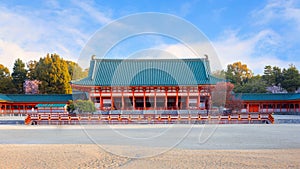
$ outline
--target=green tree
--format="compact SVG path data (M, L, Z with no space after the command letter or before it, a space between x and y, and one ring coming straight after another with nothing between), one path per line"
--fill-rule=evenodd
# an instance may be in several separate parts
M51 55L47 54L47 56L43 58L40 58L35 67L35 71L36 79L40 81L39 89L40 93L45 93L67 94L71 93L71 87L69 83L72 80L68 71L68 66L65 60L61 59L59 55L55 54L51 54Z
M27 72L26 68L25 70L25 65L21 59L17 59L14 64L12 76L12 81L16 89L18 94L20 94L24 93L24 90L23 85L26 78Z
M89 72L89 68L87 68L83 70L84 77L87 77Z
M237 93L265 93L268 91L266 90L267 84L262 80L261 76L257 75L258 76L253 76L248 82L242 85L236 85L234 89L234 92Z
M229 64L225 73L225 75L227 80L235 85L242 85L248 81L253 75L252 71L248 68L246 64L242 64L241 62L236 62L232 64Z
M212 73L213 76L218 78L225 79L226 77L225 73L227 73L223 70L217 70L213 72Z
M77 63L70 61L66 61L68 66L68 70L71 78L72 80L76 80L81 79L87 77L88 73L87 71L82 69Z
M280 68L276 66L274 66L273 69L273 75L275 79L275 85L277 86L282 82L283 78L283 76L281 68Z
M10 74L9 69L1 64L0 65L0 93L8 94L13 93L17 92L16 91L16 90L12 82L12 80Z
M95 106L93 102L89 100L77 100L75 101L70 101L70 103L68 109L69 112L74 113L74 111L78 112L79 113L91 113L96 111L96 110Z
M282 87L286 89L289 92L295 92L300 86L300 76L299 72L295 66L293 65L289 65L291 66L287 69L283 69L282 73L283 77L282 84L281 82Z
M27 74L27 78L31 80L35 80L37 76L36 68L37 62L38 61L34 61L32 60L28 62L27 65L28 69Z
M11 76L10 75L9 69L3 65L1 63L0 65L0 77L3 78Z
M278 86L281 82L283 79L283 77L282 72L280 68L275 66L273 67L270 66L270 65L266 65L268 66L265 66L264 71L264 76L263 74L262 78L266 83L269 86L274 86L272 85Z
M275 85L275 76L273 76L273 69L270 65L266 65L268 66L265 66L264 71L264 76L263 74L262 78L266 83L267 85L272 86L270 85Z

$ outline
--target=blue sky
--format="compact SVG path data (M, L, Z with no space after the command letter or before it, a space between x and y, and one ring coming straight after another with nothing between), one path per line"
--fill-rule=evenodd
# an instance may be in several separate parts
M183 1L179 0L151 1L140 0L136 1L131 0L125 1L114 0L110 1L81 1L77 0L71 1L63 0L34 0L30 1L24 0L0 0L0 63L11 69L15 59L20 58L25 62L44 56L48 53L57 53L66 59L76 61L85 45L95 32L111 22L121 17L142 12L157 12L171 14L182 18L194 25L205 34L215 48L222 67L225 68L227 64L239 61L246 63L255 74L262 73L265 65L273 65L281 67L288 67L289 64L294 64L299 70L300 66L300 37L300 1L294 0L254 0L250 1L234 0L207 0ZM150 47L155 47L160 46L162 50L169 50L178 52L180 54L182 47L174 41L167 38L147 36L140 37L140 42L143 40ZM133 48L127 47L122 49L118 48L112 53L116 55L127 55L133 52ZM127 53L124 49L128 49Z

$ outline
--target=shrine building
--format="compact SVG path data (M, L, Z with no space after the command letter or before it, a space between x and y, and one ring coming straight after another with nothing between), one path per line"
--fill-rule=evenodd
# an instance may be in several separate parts
M95 104L97 110L188 110L201 110L208 109L210 104L210 96L209 89L218 83L225 80L214 77L211 73L209 62L207 58L199 59L118 59L100 59L92 58L90 62L90 67L88 77L71 83L73 90L77 90L89 93L89 97Z

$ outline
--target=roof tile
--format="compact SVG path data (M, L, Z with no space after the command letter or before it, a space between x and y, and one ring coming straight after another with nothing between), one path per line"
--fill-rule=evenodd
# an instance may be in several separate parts
M277 101L294 100L300 100L300 93L237 93L236 96L242 100L249 101Z
M127 60L117 59L96 59L91 61L89 74L87 78L77 81L72 81L73 84L89 86L175 86L207 84L216 84L216 83L224 80L212 76L209 67L208 61L205 59L156 59L158 60L150 59L131 59Z

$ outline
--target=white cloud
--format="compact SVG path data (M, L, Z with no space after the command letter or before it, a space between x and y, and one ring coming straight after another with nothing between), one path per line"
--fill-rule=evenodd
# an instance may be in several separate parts
M197 54L192 50L186 46L182 44L163 44L159 46L158 47L158 48L171 54L175 57L180 58L196 58L197 56ZM163 57L162 55L161 57Z
M21 60L25 63L26 63L31 60L38 60L40 56L42 56L45 54L37 51L27 51L22 48L16 44L15 43L5 42L1 40L0 41L0 50L1 48L0 56L1 64L2 64L7 67L9 67L10 71L12 71L13 65L16 59L21 58Z
M272 22L284 22L288 24L295 24L298 31L300 31L300 8L296 6L298 5L299 1L289 0L270 0L263 8L254 10L251 14L254 19L255 17L255 24L262 25L268 24Z
M298 36L300 33L300 5L299 1L295 0L269 0L263 7L252 11L251 14L252 18L251 22L256 28L267 29L271 30L276 33L275 40L278 44L273 44L264 39L255 44L255 51L252 52L261 57L258 61L263 62L267 64L275 65L281 67L288 67L289 64L295 64L299 69L300 63L298 56L299 54L299 48L300 42ZM261 49L259 45L263 45L262 49L265 49L260 53L256 51ZM257 67L260 63L255 62L257 63L252 66ZM264 43L270 44L269 46L265 46ZM256 55L252 54L251 57Z
M28 18L20 14L15 13L12 11L7 10L7 9L3 7L1 8L0 9L0 26L1 24L0 31L0 38L3 40L12 41L16 43L22 44L26 43L27 39L34 41L38 40L41 35L42 37L43 31L41 28L41 25L35 23L33 20L35 20L38 18Z
M86 12L92 17L98 21L98 22L102 24L106 24L112 21L108 16L107 18L107 15L97 9L92 6L92 4L90 4L85 1L86 2L74 1L74 3Z
M263 72L264 66L269 65L287 67L291 62L285 59L285 60L278 58L274 55L276 47L280 45L281 38L278 34L271 30L263 30L251 36L240 37L238 34L239 31L225 31L223 35L218 39L210 43L210 42L194 44L189 44L186 46L182 44L163 44L153 47L168 53L174 56L171 58L204 58L204 55L207 54L209 58L212 70L226 69L227 65L235 62L240 61L247 64L250 69L256 74L260 74ZM155 57L158 58L165 58L164 53L161 51L162 55Z
M25 62L45 56L48 53L57 53L65 59L76 61L82 48L85 44L89 37L95 30L85 27L87 22L91 24L98 24L87 14L80 12L82 9L77 7L71 6L68 8L62 8L57 0L49 2L47 0L46 5L54 5L51 9L47 8L43 8L31 10L30 8L22 6L15 8L10 8L3 5L0 8L0 63L8 67L12 70L13 64L15 59L20 58ZM109 21L109 18L104 18L103 22Z
M256 74L262 74L263 72L264 66L269 65L277 66L282 67L288 67L291 61L277 57L272 51L276 46L280 45L281 36L270 30L263 30L252 36L249 36L242 38L238 36L238 32L234 31L227 31L220 39L213 42L218 54L219 58L224 69L226 69L226 66L235 62L240 61L247 64L250 69ZM299 64L299 62L294 62L294 64Z
M207 57L204 55L207 55L209 59L210 63L211 70L213 71L222 69L219 58L218 57L215 50L214 46L209 42L205 42L201 43L187 44L176 43L172 44L162 43L160 44L137 52L139 57L139 58L156 59L176 59L197 58L203 58ZM136 54L133 55L137 56Z

